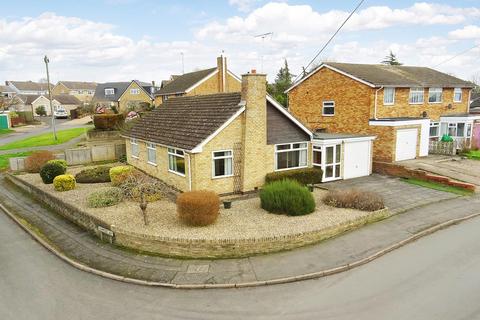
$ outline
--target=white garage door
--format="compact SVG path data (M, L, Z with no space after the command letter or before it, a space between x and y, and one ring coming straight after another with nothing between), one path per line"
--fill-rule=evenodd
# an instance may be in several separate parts
M418 129L397 129L396 150L396 155L395 160L398 161L413 159L416 157L417 141L418 133Z
M367 141L349 142L345 141L344 148L344 179L347 179L359 177L366 176L371 174L371 141Z

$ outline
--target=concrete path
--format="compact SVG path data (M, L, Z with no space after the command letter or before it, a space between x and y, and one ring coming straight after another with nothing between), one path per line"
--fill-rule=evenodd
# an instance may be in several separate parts
M175 284L233 284L264 281L306 274L348 264L371 255L411 236L424 229L451 219L463 217L480 212L480 196L464 197L441 201L432 198L433 203L416 208L382 221L319 244L286 252L240 259L216 260L178 260L144 255L133 252L121 250L114 246L99 242L96 238L47 209L18 190L2 178L0 182L0 202L17 216L31 224L59 250L71 258L89 266L111 273L136 279Z
M386 320L424 319L447 320L480 319L480 275L480 219L475 219L433 234L357 269L325 278L282 285L228 290L174 290L133 285L106 279L80 271L64 263L45 250L7 217L0 213L0 320L60 320L113 319L117 320L186 319L215 319L308 320L312 319L359 320Z
M430 172L435 174L445 176L457 180L473 184L480 187L480 160L466 159L456 156L429 155L430 156L413 160L398 162L400 164L413 169L419 169Z

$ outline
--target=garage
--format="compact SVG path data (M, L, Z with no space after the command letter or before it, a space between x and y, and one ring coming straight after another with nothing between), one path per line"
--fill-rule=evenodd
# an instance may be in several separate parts
M370 175L372 171L372 159L373 141L376 136L366 136L347 134L319 133L314 133L312 143L312 165L322 168L323 174L323 182L325 182L342 179L350 179Z
M416 158L417 149L418 129L414 128L408 129L397 129L396 134L396 144L395 161L400 161L414 159Z
M344 171L343 178L348 179L366 176L371 174L372 151L372 145L371 141L348 141L348 140L344 142Z

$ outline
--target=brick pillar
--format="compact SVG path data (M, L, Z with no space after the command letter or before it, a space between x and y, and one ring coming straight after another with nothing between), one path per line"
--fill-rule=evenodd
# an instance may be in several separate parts
M242 100L245 104L246 108L244 116L242 144L243 150L242 169L242 178L243 184L242 191L250 191L257 187L261 187L264 183L266 163L267 126L266 117L266 74L258 74L253 70L251 73L242 75Z

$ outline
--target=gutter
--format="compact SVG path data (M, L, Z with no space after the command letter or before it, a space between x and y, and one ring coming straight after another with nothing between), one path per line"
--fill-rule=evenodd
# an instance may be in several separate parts
M375 91L375 95L374 108L374 119L377 120L378 120L377 115L377 101L378 91L382 90L384 87L383 85Z

